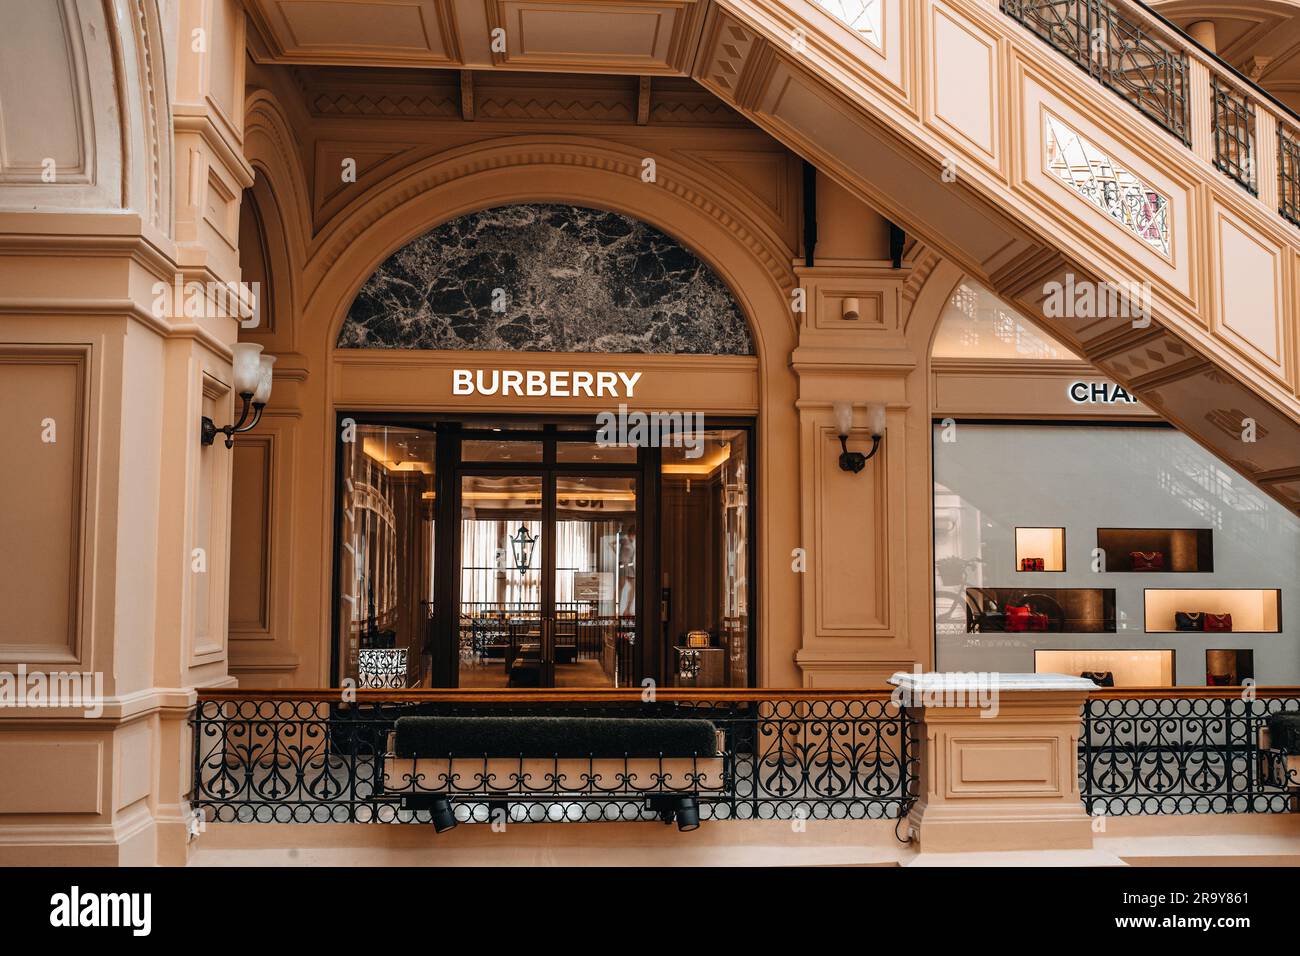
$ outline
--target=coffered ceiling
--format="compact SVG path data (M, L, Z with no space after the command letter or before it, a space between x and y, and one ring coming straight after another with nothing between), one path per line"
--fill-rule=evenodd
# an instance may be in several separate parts
M258 62L298 64L468 68L487 67L540 71L555 70L649 75L679 73L687 70L703 5L695 0L636 0L616 3L597 0L291 0L243 0L250 17L250 50Z

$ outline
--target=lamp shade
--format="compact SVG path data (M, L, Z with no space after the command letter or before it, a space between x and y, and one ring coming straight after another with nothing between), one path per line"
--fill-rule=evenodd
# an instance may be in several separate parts
M260 381L261 371L260 354L263 348L260 344L246 343L236 343L233 347L233 375L235 392L240 395L256 393Z
M852 432L853 416L852 404L848 402L834 402L833 410L838 436L846 437Z
M259 377L258 385L253 398L253 404L265 405L269 400L272 388L273 378L273 366L276 360L275 356L264 354L260 356Z
M873 438L878 438L884 435L886 423L886 407L882 404L872 404L868 406L868 414L870 433Z

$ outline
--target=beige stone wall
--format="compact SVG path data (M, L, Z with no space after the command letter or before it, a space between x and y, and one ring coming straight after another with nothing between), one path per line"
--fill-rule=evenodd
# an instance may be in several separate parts
M59 0L40 4L6 4L0 94L5 146L0 161L0 357L6 414L0 429L10 480L0 524L6 545L0 575L7 612L0 624L0 671L89 673L103 693L96 706L53 709L35 698L0 711L0 862L143 863L184 861L189 768L187 716L195 686L227 680L226 626L230 459L224 448L202 448L196 438L200 414L229 420L230 345L238 328L232 318L158 306L154 283L236 281L238 195L253 179L242 154L243 16L235 1Z

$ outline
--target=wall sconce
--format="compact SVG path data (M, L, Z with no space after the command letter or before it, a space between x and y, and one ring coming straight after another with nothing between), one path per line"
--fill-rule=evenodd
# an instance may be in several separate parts
M853 405L848 402L834 402L833 409L842 450L839 460L839 465L842 470L857 473L862 471L866 463L877 453L885 431L885 406L881 404L871 404L867 406L872 445L870 451L864 454L860 452L850 452L847 447L847 439L853 428Z
M236 343L233 347L233 374L235 390L243 402L240 417L235 424L217 428L212 419L205 416L201 418L201 441L204 446L212 445L217 434L225 434L225 445L228 449L233 447L233 435L249 431L257 425L271 393L272 385L272 368L276 357L262 354L263 346L251 343ZM249 421L250 408L254 414Z

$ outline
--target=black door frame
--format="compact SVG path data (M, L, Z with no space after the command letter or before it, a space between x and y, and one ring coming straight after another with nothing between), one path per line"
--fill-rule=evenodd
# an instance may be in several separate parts
M460 534L441 532L443 528L459 528L460 474L471 472L487 474L533 474L549 468L551 488L542 498L554 504L554 475L566 473L579 476L634 476L637 480L637 650L633 653L635 684L650 680L665 687L663 633L660 616L662 568L659 489L661 457L658 447L638 447L637 464L596 462L583 464L553 461L556 440L595 441L598 432L590 414L400 412L336 410L330 657L332 683L338 687L342 672L339 598L344 456L341 452L344 422L426 430L435 433L435 568L460 568ZM758 656L757 520L754 505L760 494L757 470L757 421L745 416L718 416L707 419L707 429L743 429L747 434L747 472L750 501L747 520L748 684L756 687ZM465 438L542 440L544 461L537 463L461 462L459 445ZM429 684L436 688L457 687L459 671L459 623L456 615L436 613ZM459 607L460 575L437 573L434 582L434 608ZM561 426L585 426L561 431Z

